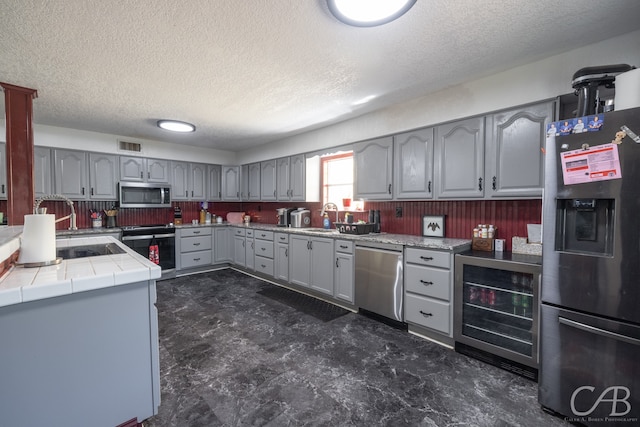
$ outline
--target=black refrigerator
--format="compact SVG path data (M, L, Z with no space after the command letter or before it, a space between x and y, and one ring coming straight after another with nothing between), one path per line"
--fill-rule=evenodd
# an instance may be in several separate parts
M543 200L543 259L541 289L539 401L543 407L560 414L570 421L591 425L640 425L640 136L640 108L607 113L581 120L573 119L569 126L580 123L580 132L552 130L547 138L545 168L545 188ZM589 127L596 118L596 126Z

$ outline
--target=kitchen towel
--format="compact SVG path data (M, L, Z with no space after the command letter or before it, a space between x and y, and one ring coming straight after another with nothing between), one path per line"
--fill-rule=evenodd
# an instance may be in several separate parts
M615 95L614 110L621 110L640 107L640 68L635 69L618 75L615 80Z
M38 263L51 262L56 260L55 214L33 214L24 216L24 224L19 257L17 262L21 264L30 263Z

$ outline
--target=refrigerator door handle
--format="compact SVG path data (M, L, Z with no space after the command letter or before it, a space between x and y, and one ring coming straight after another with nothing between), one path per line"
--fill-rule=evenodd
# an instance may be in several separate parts
M604 337L626 342L630 344L640 346L640 340L598 328L561 317L558 318L559 323L564 325L599 335Z

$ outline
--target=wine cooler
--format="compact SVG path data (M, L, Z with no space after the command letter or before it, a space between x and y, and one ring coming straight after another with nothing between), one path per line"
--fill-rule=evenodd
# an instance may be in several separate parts
M538 357L539 287L541 272L541 257L508 253L476 252L455 255L454 328L454 339L456 343L456 350L528 377L537 380Z

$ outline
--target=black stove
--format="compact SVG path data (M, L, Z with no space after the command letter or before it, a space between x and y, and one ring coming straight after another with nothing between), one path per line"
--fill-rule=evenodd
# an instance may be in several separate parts
M133 236L150 234L163 233L175 233L175 228L173 224L156 224L152 225L141 225L127 226L121 227L123 237L124 236Z

